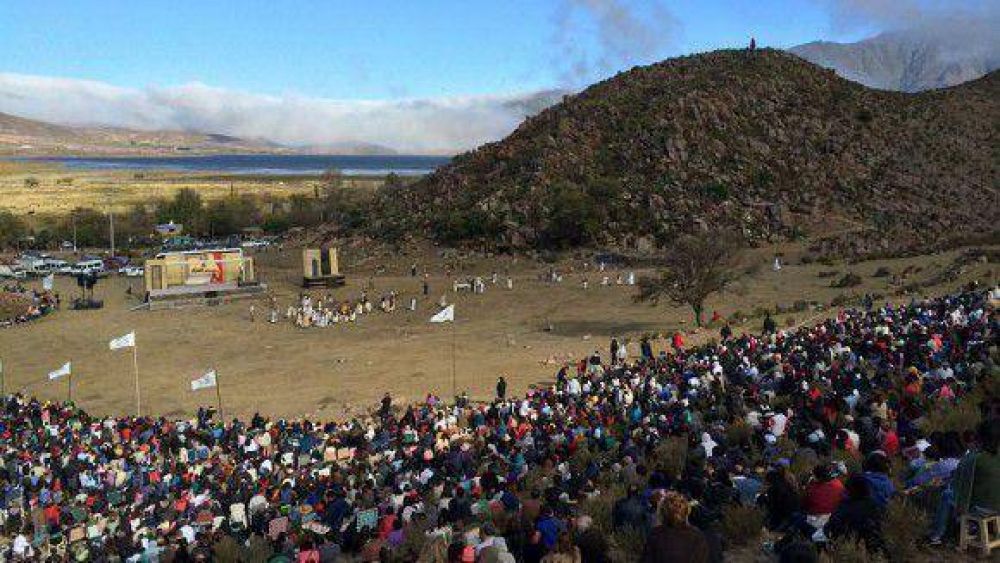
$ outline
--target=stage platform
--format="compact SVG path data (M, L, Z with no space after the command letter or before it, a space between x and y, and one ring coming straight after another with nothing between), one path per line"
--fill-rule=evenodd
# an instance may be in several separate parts
M211 306L229 302L240 299L256 297L266 292L267 288L266 284L252 284L240 285L236 283L222 283L224 284L176 286L150 292L147 300L142 306L135 308L151 310L156 309L180 308L188 306Z

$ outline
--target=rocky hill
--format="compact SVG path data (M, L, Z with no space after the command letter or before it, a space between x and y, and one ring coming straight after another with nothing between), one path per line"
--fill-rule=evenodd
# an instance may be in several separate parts
M958 87L918 95L871 90L785 52L764 49L752 55L742 51L721 51L674 59L634 69L597 84L526 121L507 138L459 156L418 183L382 192L372 231L390 235L425 233L444 241L526 248L600 245L644 249L668 242L676 233L725 227L739 229L750 239L806 236L837 237L846 252L892 252L994 233L997 224L1000 152L997 134L1000 77L997 72Z

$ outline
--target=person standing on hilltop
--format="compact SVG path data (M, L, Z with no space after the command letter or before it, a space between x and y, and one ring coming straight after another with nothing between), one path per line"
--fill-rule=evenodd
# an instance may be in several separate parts
M507 387L507 382L502 374L498 379L496 385L496 394L498 399L503 400L505 399Z

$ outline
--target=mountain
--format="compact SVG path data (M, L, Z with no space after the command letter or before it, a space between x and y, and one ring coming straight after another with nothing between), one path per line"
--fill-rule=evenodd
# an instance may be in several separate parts
M87 154L114 155L143 155L292 152L287 148L263 140L248 140L221 134L175 131L141 131L109 127L71 127L23 118L0 112L0 154L17 155Z
M841 43L817 41L790 48L791 52L821 66L834 69L842 76L873 88L913 92L952 86L975 79L1000 68L1000 44L995 35L995 30L985 30L973 23L949 33L921 28L886 33L854 43Z
M343 141L319 145L311 145L296 147L297 151L304 154L329 155L345 155L358 156L377 155L382 156L399 154L396 150L383 145L371 143Z
M810 236L846 253L894 252L996 231L1000 152L996 137L1000 72L950 89L912 94L869 89L783 51L764 49L751 55L744 51L720 51L674 59L620 73L524 121L509 137L458 156L421 181L382 193L371 230L391 236L425 232L444 242L524 248L543 248L599 245L641 249L668 243L678 233L725 227L740 230L749 239Z

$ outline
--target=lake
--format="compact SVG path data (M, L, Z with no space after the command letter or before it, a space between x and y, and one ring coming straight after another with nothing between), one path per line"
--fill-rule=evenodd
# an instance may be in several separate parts
M318 175L329 169L336 169L347 175L383 175L393 172L399 175L423 175L450 161L450 157L394 155L390 156L284 155L210 155L206 156L134 157L38 157L15 159L58 163L70 169L83 170L133 170L185 172L210 172L229 174Z

